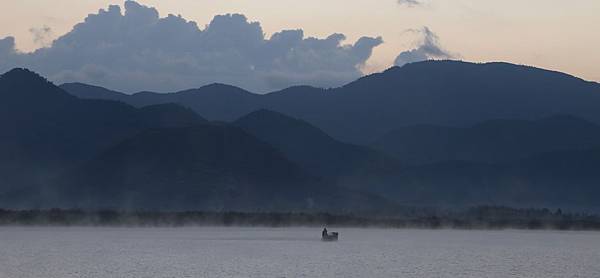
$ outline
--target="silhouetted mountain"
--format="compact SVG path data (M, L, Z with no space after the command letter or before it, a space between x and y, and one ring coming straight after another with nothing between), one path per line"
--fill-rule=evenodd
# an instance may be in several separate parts
M303 86L295 87L264 95L256 95L234 87L214 85L198 89L164 95L147 93L135 94L126 101L134 105L145 105L151 103L175 102L192 108L198 113L212 120L230 121L258 109L265 108L308 121L334 137L348 142L361 143L369 142L398 127L419 124L458 126L467 126L494 119L526 119L531 120L558 114L569 114L600 123L600 84L589 82L561 73L525 66L502 63L478 64L454 61L425 61L392 68L384 72L364 77L343 87L327 90ZM85 95L84 89L80 88L72 93L81 96Z
M239 129L228 125L200 125L194 127L153 129L145 131L121 143L63 177L59 183L67 185L68 207L107 208L141 208L185 210L192 209L215 210L268 210L322 210L343 211L358 205L358 210L379 208L380 199L323 184L306 174L276 149Z
M487 204L506 205L521 207L542 207L600 211L600 205L596 197L600 192L600 171L596 171L600 161L600 149L552 152L540 154L521 160L498 164L457 161L449 161L419 166L407 167L393 179L389 179L375 187L364 188L376 194L383 194L390 199L406 205L453 207Z
M378 152L362 146L343 143L334 139L319 129L304 121L286 116L280 113L263 109L251 113L235 121L234 125L238 126L262 140L281 150L287 157L315 175L327 177L336 177L353 176L361 174L384 174L400 167L396 161Z
M17 69L0 76L0 128L3 132L0 138L0 205L25 208L38 207L122 208L150 209L305 210L321 210L340 211L384 208L392 204L381 198L337 187L305 173L276 149L238 128L225 124L210 124L191 110L175 104L159 104L137 108L121 102L106 100L84 100L70 95L38 75L27 70Z
M156 127L181 126L197 124L205 121L191 111L174 105L163 105L138 109L124 103L105 100L82 100L70 95L38 75L25 69L15 69L0 76L0 129L3 133L0 137L0 188L33 187L46 184L50 178L112 146L116 143L147 128Z
M600 147L600 126L585 120L566 115L558 115L534 121L522 120L491 120L466 128L460 128L425 125L410 126L397 129L376 140L372 145L376 149L392 154L406 163L421 164L453 160L488 162L503 162L525 158L537 153L565 150L579 150Z
M223 121L232 121L245 114L252 112L261 106L260 101L260 96L236 87L222 84L212 84L197 89L193 89L182 91L175 93L167 93L141 92L130 95L113 91L99 87L78 83L68 83L61 85L61 88L78 97L89 99L110 99L122 101L137 107L167 103L176 103L191 108L199 114L212 120Z
M586 82L563 74L501 63L475 64L445 61L416 63L363 78L341 88L326 90L309 87L295 87L265 95L255 95L234 87L216 84L175 94L138 93L121 99L140 108L118 101L81 99L69 94L32 72L16 68L0 77L0 204L20 204L24 207L41 206L117 207L122 208L265 210L364 210L391 206L385 199L357 192L369 192L407 205L430 206L459 206L489 204L520 206L542 206L600 210L596 197L599 193L600 175L596 169L600 162L598 125L581 119L600 121L598 84ZM368 148L340 142L326 134L333 132L339 137L360 141L378 137L396 128L377 145L398 155L399 159L416 163L443 162L399 168L394 160ZM209 124L190 109L215 119L231 120L243 115L235 124ZM95 95L122 97L95 87ZM71 88L87 90L85 85L79 84ZM474 125L468 128L438 126ZM576 115L547 117L559 113ZM399 128L411 124L431 124ZM277 111L257 110L263 107Z
M168 103L166 104L159 104L146 106L139 109L140 117L146 121L148 126L165 127L182 127L194 125L201 123L208 123L208 121L201 117L192 110L188 108L185 108L177 104Z
M114 91L98 86L90 85L82 83L74 82L76 83L67 83L60 85L60 88L79 98L92 99L115 100L124 102L128 102L130 95Z

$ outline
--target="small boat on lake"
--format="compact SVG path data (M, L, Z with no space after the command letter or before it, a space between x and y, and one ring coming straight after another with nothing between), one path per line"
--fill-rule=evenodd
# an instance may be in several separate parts
M340 235L336 232L331 232L333 233L328 233L327 235L323 235L321 240L324 241L337 241L338 239L338 235Z
M325 228L322 233L322 237L321 240L324 241L337 241L339 236L338 232L333 232L329 233L326 228Z

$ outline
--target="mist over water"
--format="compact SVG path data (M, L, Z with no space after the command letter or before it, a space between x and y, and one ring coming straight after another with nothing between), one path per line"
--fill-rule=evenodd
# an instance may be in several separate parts
M363 229L337 229L329 226L330 231L340 231L340 242L320 242L320 229L307 228L75 228L45 227L1 227L0 236L0 277L119 277L596 277L600 272L600 232L518 231L511 230L497 231Z

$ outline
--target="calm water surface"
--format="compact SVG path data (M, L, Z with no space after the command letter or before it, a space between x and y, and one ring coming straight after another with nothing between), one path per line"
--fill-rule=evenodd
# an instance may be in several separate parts
M600 277L600 232L524 231L489 231L358 229L329 229L340 232L340 241L327 243L319 240L321 230L310 228L75 228L0 227L0 278L41 277L55 278L85 277L468 277Z

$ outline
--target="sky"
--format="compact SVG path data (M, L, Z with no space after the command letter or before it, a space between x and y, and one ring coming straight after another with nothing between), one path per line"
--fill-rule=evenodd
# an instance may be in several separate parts
M182 44L190 44L189 49L169 45L150 47L139 45L152 43L148 38L126 38L99 40L91 35L108 32L128 37L125 31L113 29L126 29L136 24L124 19L121 25L109 27L109 16L88 24L87 36L83 30L63 41L62 48L52 46L53 40L71 32L76 24L83 22L89 14L97 14L100 9L108 10L110 5L119 5L121 14L126 14L125 2L106 0L2 0L0 6L0 70L15 65L29 66L57 82L82 81L131 92L148 89L169 91L219 82L228 83L256 91L265 92L292 85L306 84L324 87L340 85L366 73L381 71L393 65L426 59L459 59L476 62L503 61L562 71L591 81L600 81L600 1L596 0L502 0L310 0L300 1L278 0L169 0L138 0L139 4L156 9L161 19L172 13L197 24L198 32L176 38ZM214 36L207 36L205 30L215 16L229 13L244 14L247 25L238 17L223 18L221 25L214 24ZM173 19L160 28L148 27L146 33L169 32L183 32L183 23L176 27ZM82 62L63 63L57 67L55 61L78 55L98 55L96 59L87 58ZM302 29L302 41L291 42L298 34L287 33L276 42L270 37L282 31ZM247 32L264 32L264 45L257 46L257 37ZM122 46L114 51L114 62L102 46ZM186 77L174 76L173 72L188 67L191 74ZM214 44L214 48L198 50L190 45ZM247 38L233 41L221 41L224 36ZM26 54L42 47L51 49L33 54ZM160 59L161 63L149 64L148 59ZM8 40L1 41L4 37L14 37L14 45ZM165 35L151 38L160 41L169 36ZM117 72L112 76L106 72L113 69ZM158 67L170 72L157 72ZM319 41L306 40L315 36Z

